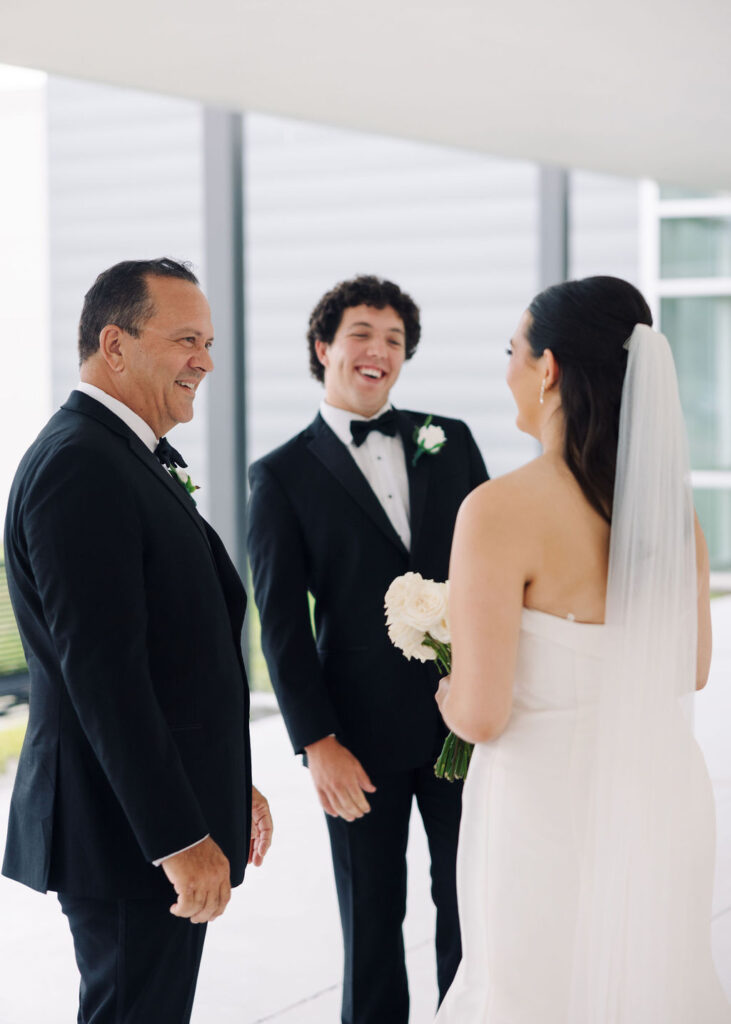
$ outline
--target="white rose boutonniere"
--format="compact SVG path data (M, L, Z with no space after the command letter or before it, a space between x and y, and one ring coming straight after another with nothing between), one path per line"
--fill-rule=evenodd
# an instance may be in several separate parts
M394 579L385 596L386 619L389 638L407 659L416 659L422 662L435 661L440 671L447 676L451 670L451 637L449 617L449 584L423 578L419 573L409 572ZM465 778L473 747L450 732L446 739L441 753L434 767L435 776L451 780Z
M189 473L184 469L176 465L172 466L166 467L169 473L186 491L192 497L193 493L200 488L193 483Z
M433 415L429 415L422 426L418 428L414 431L414 441L416 442L417 448L412 460L412 465L416 465L420 457L425 453L432 455L436 454L443 448L447 441L446 435L442 427L432 424Z

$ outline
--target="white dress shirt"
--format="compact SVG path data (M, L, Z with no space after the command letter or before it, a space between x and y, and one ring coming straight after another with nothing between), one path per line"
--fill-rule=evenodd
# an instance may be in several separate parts
M393 407L389 401L372 417L365 417L347 410L335 407L322 400L319 413L328 425L347 448L386 512L394 528L408 551L411 547L409 486L403 442L399 433L392 437L373 429L361 445L356 447L352 439L350 421L374 419Z
M115 398L96 386L86 382L79 382L75 389L97 401L118 417L135 433L151 452L154 452L159 440L150 426L136 413L121 401ZM153 861L154 866L160 866L163 860L192 848L209 836L204 836L199 840L182 849Z
M135 433L151 452L154 452L159 440L147 422L125 404L96 386L86 382L80 382L76 385L76 389L99 402L118 417Z

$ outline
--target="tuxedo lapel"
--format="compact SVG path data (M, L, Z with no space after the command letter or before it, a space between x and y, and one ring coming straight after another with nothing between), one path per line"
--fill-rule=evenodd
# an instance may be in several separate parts
M403 442L409 486L410 519L411 537L411 552L415 551L419 532L422 525L426 508L426 498L431 472L429 457L422 455L414 466L413 461L417 448L413 435L417 425L409 415L397 410L399 432Z
M156 478L161 485L167 488L191 518L209 548L210 544L203 520L197 512L193 501L183 486L176 481L135 433L117 416L96 400L79 391L73 391L63 408L67 410L87 415L101 423L113 432L126 439L132 452L146 469Z
M309 449L337 480L340 484L357 503L368 514L375 524L404 554L409 554L377 497L347 448L318 414L310 429L311 437L307 443Z
M154 476L175 498L190 517L208 546L210 547L210 543L203 519L198 513L193 500L184 487L177 481L169 473L136 435L132 434L129 439L130 450Z

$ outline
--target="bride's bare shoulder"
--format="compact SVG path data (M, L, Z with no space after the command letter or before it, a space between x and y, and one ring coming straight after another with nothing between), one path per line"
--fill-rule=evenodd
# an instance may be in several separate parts
M471 573L483 574L489 570L491 580L500 581L500 586L515 586L521 595L526 582L533 578L540 559L541 548L546 531L543 521L544 510L551 507L556 481L555 469L544 465L542 456L519 469L482 484L467 497L460 508L454 535L450 574Z
M524 520L535 518L536 509L543 499L550 501L561 475L560 468L551 457L543 455L513 471L483 483L467 496L460 511L460 519L474 524L481 523L492 526L497 522L503 522L506 527L512 526L519 530L525 525Z

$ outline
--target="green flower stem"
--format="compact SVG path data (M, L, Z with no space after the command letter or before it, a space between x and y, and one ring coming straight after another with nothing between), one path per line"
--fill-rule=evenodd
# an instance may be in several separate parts
M435 776L451 782L466 778L467 773L474 745L459 738L451 731L446 738L440 755L434 767ZM448 675L451 671L451 646L436 640L427 632L423 643L435 651L437 665L442 673Z
M418 440L419 434L421 430L430 426L433 418L431 414L427 416L421 427L416 427L413 434L413 441L417 444L417 448L412 459L412 466L416 466L417 462L424 453L432 455L437 454L444 446L447 442L447 439L431 447L426 447Z
M425 453L432 455L436 454L446 445L446 440L438 444L428 448L419 443L416 451L412 459L412 465L415 466L421 456Z
M419 431L424 427L428 427L431 423L433 416L429 414L421 428L417 427L414 431L413 438L417 446L417 448L412 459L412 466L416 466L419 459L424 453L426 449L423 446L418 440Z
M451 672L451 649L450 645L439 641L434 638L427 632L422 643L436 652L436 661L439 668L446 676Z
M450 782L466 778L467 773L473 749L473 744L464 741L451 732L450 732L445 740L441 753L434 766L434 773L437 778L445 779Z

